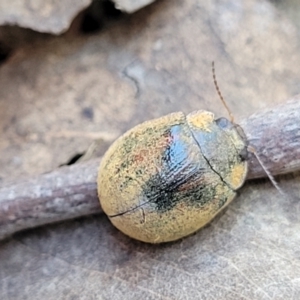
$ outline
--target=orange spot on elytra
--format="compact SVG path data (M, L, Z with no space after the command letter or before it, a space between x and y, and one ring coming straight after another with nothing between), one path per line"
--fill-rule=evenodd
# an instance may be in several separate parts
M142 150L140 150L139 153L133 156L133 160L137 162L141 162L145 160L149 155L149 151L146 149Z

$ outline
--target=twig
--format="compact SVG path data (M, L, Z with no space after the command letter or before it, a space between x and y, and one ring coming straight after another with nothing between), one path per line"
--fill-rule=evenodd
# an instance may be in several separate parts
M257 113L242 121L240 125L243 129L251 146L255 148L257 154L263 162L265 167L267 168L272 175L276 175L289 173L300 170L300 94L289 101L272 109ZM253 155L250 154L248 179L266 177L266 173Z
M8 236L18 231L50 223L71 219L76 217L99 213L101 209L97 198L96 183L97 171L100 159L94 160L67 167L60 168L50 173L42 175L20 182L10 184L0 189L0 239ZM290 101L271 110L255 114L240 123L252 145L268 170L274 175L292 172L300 169L300 95ZM250 156L248 179L267 176L254 156Z
M37 177L8 185L0 189L0 239L8 236L18 231L46 224L101 212L101 209L97 198L96 183L97 170L101 159L97 159L91 161L66 167L62 167L50 173L41 175Z

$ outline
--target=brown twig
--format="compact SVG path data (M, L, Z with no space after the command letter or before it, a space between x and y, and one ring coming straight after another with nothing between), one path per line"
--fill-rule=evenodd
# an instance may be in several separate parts
M267 110L253 115L240 123L240 126L243 128L249 142L256 150L257 154L263 162L265 166L272 175L276 175L289 173L300 170L300 94L289 101L270 110ZM249 173L247 177L249 179L266 177L266 173L256 159L251 155L249 162Z
M0 189L0 238L6 237L18 231L46 224L102 212L97 198L96 183L97 171L100 159L96 159L85 163L60 168L50 173L46 174L20 182L10 184ZM300 95L288 102L271 110L255 114L240 123L252 145L268 170L274 175L292 172L300 169ZM266 177L265 173L255 158L251 156L249 160L249 170L248 179Z

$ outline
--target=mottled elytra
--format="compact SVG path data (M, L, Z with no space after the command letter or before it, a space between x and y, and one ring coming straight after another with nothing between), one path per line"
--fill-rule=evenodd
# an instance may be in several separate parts
M215 119L213 113L205 111L195 111L186 116L181 112L173 113L163 117L140 124L127 132L113 143L103 158L100 167L98 177L98 192L102 208L114 225L125 234L138 240L151 243L158 243L176 240L186 236L198 230L214 218L216 214L232 201L236 194L236 190L242 186L245 180L247 172L247 143L241 128L224 118Z

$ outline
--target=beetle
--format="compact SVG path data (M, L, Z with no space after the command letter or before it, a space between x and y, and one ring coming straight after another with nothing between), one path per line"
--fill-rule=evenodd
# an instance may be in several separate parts
M147 243L159 243L177 240L198 230L209 222L235 198L236 192L245 182L248 168L247 155L247 140L241 127L225 118L216 118L212 112L200 110L186 115L181 112L173 113L138 125L127 132L115 141L108 150L101 161L97 180L98 194L102 208L114 226L130 237ZM222 101L224 101L217 85L213 68L214 81Z

